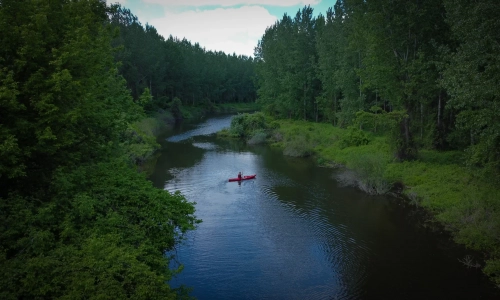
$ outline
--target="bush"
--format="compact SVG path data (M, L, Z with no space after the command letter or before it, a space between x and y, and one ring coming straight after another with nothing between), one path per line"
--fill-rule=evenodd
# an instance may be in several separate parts
M175 124L175 118L170 111L165 110L161 109L158 109L156 113L154 115L154 119L158 120L159 121L161 125L165 125L169 126ZM157 128L161 128L160 126Z
M256 113L250 114L246 113L240 114L232 118L230 130L234 135L241 137L249 137L253 135L257 131L263 131L268 129L267 121L263 113L258 112Z
M297 157L306 157L312 155L314 151L313 150L311 146L307 137L308 136L302 135L298 135L300 136L296 136L286 141L285 140L283 154L288 156Z
M391 183L384 179L384 174L389 160L387 155L380 153L371 153L358 156L354 156L347 164L348 168L354 171L357 176L356 183L357 186L369 194L385 194L391 189L392 185Z
M369 193L379 194L386 192L396 183L400 183L406 195L414 203L420 205L433 214L435 218L451 231L456 241L468 247L485 253L484 272L500 285L500 203L497 198L500 193L498 186L493 180L485 181L482 173L478 174L465 167L466 155L459 151L451 151L441 152L429 150L419 151L419 160L399 162L393 161L393 156L399 137L399 124L401 113L387 114L388 123L377 124L379 133L384 132L384 136L370 135L356 128L342 129L326 124L286 120L268 122L274 129L269 135L276 146L283 147L283 154L298 157L317 154L317 164L332 166L346 166L348 171L341 173L338 179L343 182L357 187Z
M161 147L156 141L156 137L155 136L161 127L160 123L157 119L151 118L147 118L129 125L122 137L122 146L126 148L125 151L128 155L131 161L136 164L140 164L142 163L157 150Z
M243 125L238 123L234 124L233 125L233 121L231 124L230 131L233 136L239 137L243 137L247 134L245 134L245 130Z
M258 131L246 142L251 145L257 144L261 144L266 142L267 137L267 133L263 131Z
M168 104L170 111L173 115L175 119L182 119L182 104L181 100L177 97L174 97L172 101Z
M339 145L341 149L344 148L348 147L355 146L367 145L370 141L370 140L367 134L363 131L357 128L353 127L349 127L346 133L341 137Z

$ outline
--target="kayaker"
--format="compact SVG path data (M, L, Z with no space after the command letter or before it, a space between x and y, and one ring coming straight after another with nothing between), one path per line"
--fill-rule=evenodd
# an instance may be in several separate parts
M242 178L242 174L240 171L238 174L238 180L241 180Z

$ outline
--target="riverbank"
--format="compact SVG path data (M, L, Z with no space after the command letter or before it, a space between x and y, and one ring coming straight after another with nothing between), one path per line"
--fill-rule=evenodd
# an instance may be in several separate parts
M122 147L125 147L129 158L134 164L141 166L145 164L160 148L160 144L156 140L159 134L172 127L179 121L186 122L196 121L209 115L214 114L237 113L252 112L258 110L259 106L254 103L228 103L219 105L203 106L194 106L180 107L182 118L176 119L171 111L167 110L160 110L143 119L130 124L124 134L123 139Z
M183 106L180 108L182 121L195 121L205 117L208 115L226 113L241 113L258 111L260 108L260 106L254 102L250 103L232 103L212 104L208 105L188 106Z
M287 120L273 120L263 116L240 116L231 129L221 132L219 136L238 136L246 138L249 142L258 140L282 149L284 154L297 157L312 156L320 166L343 168L337 180L354 185L371 194L384 194L396 191L406 196L412 204L422 207L432 214L433 218L451 232L456 242L483 253L484 257L465 257L463 263L469 267L480 267L496 284L500 286L500 203L498 202L499 188L488 182L463 165L462 153L455 151L441 152L429 150L421 150L416 161L398 162L394 160L386 137L359 130L345 130L326 124Z

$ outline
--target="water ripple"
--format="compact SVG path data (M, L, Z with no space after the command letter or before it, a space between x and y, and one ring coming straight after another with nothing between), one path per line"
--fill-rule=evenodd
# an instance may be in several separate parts
M224 116L222 117L212 118L207 120L205 123L201 124L196 128L180 134L169 137L166 141L173 142L178 142L189 139L196 136L209 135L213 134L225 128L229 127L231 122L232 116Z
M433 276L434 268L431 272L422 271L418 279L407 275L404 279L406 263L413 263L413 269L420 267L402 254L398 256L402 266L393 266L391 263L394 253L407 246L404 244L412 241L406 237L413 232L407 228L401 229L389 218L405 219L388 209L385 201L373 200L353 189L339 187L324 169L311 169L308 166L294 160L284 160L281 155L269 154L270 152L256 153L252 148L236 144L230 146L218 141L210 135L191 139L189 142L193 146L207 151L197 150L195 159L184 166L177 166L168 170L172 177L164 183L164 188L170 191L180 190L188 200L196 202L196 215L203 220L197 230L188 233L184 243L178 247L176 259L185 266L183 272L171 282L173 287L180 284L194 287L193 295L199 299L384 299L384 297L370 297L374 295L404 295L403 297L385 297L386 299L419 299L417 296L405 297L407 294L390 294L405 289L397 285L411 285L416 279L419 283L433 283L424 277ZM228 182L228 178L235 177L240 170L246 174L257 174L257 179L241 182ZM197 129L171 140L182 140L211 130ZM405 251L412 256L425 249L416 241L411 246L419 251ZM393 277L384 278L387 273ZM448 283L440 282L440 287Z

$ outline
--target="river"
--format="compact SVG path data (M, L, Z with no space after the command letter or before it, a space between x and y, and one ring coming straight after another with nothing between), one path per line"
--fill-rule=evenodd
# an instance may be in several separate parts
M231 116L221 116L208 119L199 124L183 125L161 137L162 148L150 179L157 187L173 192L179 190L190 201L196 202L196 216L203 220L197 229L187 234L185 242L177 247L175 264L183 264L184 270L169 284L176 286L182 284L193 288L191 295L201 299L498 299L499 293L478 269L466 268L459 260L469 253L451 242L447 236L426 226L421 214L417 209L396 198L368 195L354 188L341 186L335 180L335 170L317 167L311 160L286 157L278 150L265 145L249 146L239 141L219 140L212 134L230 125ZM228 182L228 178L235 177L240 170L245 175L257 174L256 179L242 182Z

